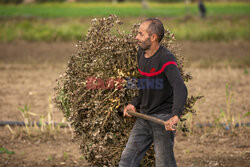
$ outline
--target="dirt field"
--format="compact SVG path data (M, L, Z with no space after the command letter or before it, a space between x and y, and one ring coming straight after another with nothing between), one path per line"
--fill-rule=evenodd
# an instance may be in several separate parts
M55 81L64 70L69 56L75 52L74 43L39 43L14 42L0 44L0 120L5 121L22 121L23 119L18 108L28 105L31 112L41 115L46 115L49 107L53 104L49 100L53 95L53 89L55 85ZM186 56L188 68L186 69L193 75L193 79L188 85L189 96L190 94L206 96L196 105L197 115L192 119L196 123L213 123L215 119L213 115L218 118L220 114L220 110L226 111L226 84L228 83L233 96L231 111L235 116L236 122L250 122L243 115L250 111L249 103L250 99L248 95L250 91L250 76L249 78L250 66L249 53L250 42L239 42L219 43L211 42L199 43L197 42L193 43L183 41L181 45L183 49L182 53ZM240 128L232 134L225 131L209 130L200 131L190 136L186 136L181 133L177 133L175 149L176 158L179 166L212 166L234 167L237 166L249 166L250 162L250 128ZM13 137L10 132L6 127L0 127L0 146L16 152L12 155L4 154L0 154L0 166L88 166L80 153L77 144L71 142L71 132L68 130L62 130L53 137L45 138L39 136L29 139L25 136ZM62 121L63 117L61 113L53 107L53 119L57 122ZM13 129L18 132L18 127ZM40 117L34 117L36 121Z
M207 132L207 131L196 133L196 135L186 136L181 133L177 133L175 141L175 153L177 165L181 167L238 167L236 166L244 167L248 167L250 162L249 129L240 128L236 133L218 132ZM11 155L5 154L1 154L0 163L1 167L9 166L14 167L18 166L22 167L45 166L61 166L88 167L88 165L80 154L77 144L71 142L71 134L68 132L60 132L55 139L49 138L45 140L38 137L32 139L20 138L15 138L10 141L11 135L5 128L0 128L1 132L0 135L1 139L0 146L16 152Z

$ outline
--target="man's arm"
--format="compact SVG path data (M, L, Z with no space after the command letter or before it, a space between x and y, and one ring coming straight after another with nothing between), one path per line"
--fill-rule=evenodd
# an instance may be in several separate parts
M183 111L187 98L187 94L188 94L186 85L185 85L180 73L179 69L178 69L177 65L173 64L171 64L164 69L165 74L169 82L173 89L173 99L172 116L169 120L165 122L165 126L166 130L170 130L171 131L176 130L172 128L172 125L177 124ZM171 55L169 56L173 57L173 55ZM176 62L174 58L173 60L175 62Z
M133 117L131 116L127 113L127 110L131 110L135 112L136 112L136 108L139 108L140 103L141 105L142 92L143 94L142 89L139 90L139 95L135 97L134 98L124 109L123 114L124 116Z
M172 110L173 116L176 115L177 115L179 119L183 111L185 103L186 103L187 97L187 88L182 78L179 70L176 65L170 64L165 70L165 74L167 77L169 82L173 89L173 106Z

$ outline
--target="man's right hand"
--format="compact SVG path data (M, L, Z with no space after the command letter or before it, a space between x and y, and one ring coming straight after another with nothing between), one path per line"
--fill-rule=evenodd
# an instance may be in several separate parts
M124 118L125 116L132 117L132 116L127 113L127 110L131 110L135 112L136 112L136 108L133 106L135 105L129 104L124 108L123 114Z

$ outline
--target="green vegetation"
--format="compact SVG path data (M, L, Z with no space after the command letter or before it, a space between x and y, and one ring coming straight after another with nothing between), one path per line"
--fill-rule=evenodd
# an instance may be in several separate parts
M10 151L7 149L3 147L0 147L0 154L7 153L5 154L12 155L10 154L15 154L15 152L14 151Z
M106 16L110 14L115 14L119 16L148 16L146 17L153 16L161 17L168 16L183 16L188 14L193 15L198 15L198 9L196 3L191 4L187 7L184 3L149 3L149 9L143 10L141 3L135 3L129 2L127 3L116 4L108 3L47 3L41 4L19 5L0 5L0 16L5 16L9 17L14 16L25 16L23 17L31 16L46 17L44 18L53 17L89 17ZM208 15L212 16L219 15L250 15L250 3L206 3Z
M229 87L229 85L227 82L226 87L226 107L225 112L221 107L220 111L220 115L218 116L215 115L213 111L212 115L214 119L214 124L216 128L221 128L222 126L221 124L223 121L224 125L223 129L224 127L227 130L234 130L236 122L240 123L241 123L241 117L239 114L238 119L237 121L236 121L236 117L232 110L231 109L233 101L233 94Z
M62 126L66 126L67 124L70 129L70 124L65 123L65 119L63 119L61 123L56 125L54 120L53 113L52 97L50 95L48 99L49 101L48 110L46 115L39 115L30 111L30 109L27 104L23 106L25 107L19 107L19 110L22 116L25 127L18 128L14 131L8 124L7 127L12 134L12 138L17 137L28 137L28 139L32 139L38 137L39 139L43 139L50 138L50 137L55 138L59 131L60 133L61 127ZM40 117L38 125L34 118L36 117ZM3 153L4 151L1 147L0 149L0 153Z
M87 28L85 24L76 23L74 22L70 22L57 24L55 23L50 23L54 21L53 20L49 21L44 21L46 22L39 20L32 21L23 20L19 21L7 21L3 24L0 25L0 30L2 33L0 37L0 41L11 41L16 39L20 39L28 41L57 41L55 40L68 41L78 39L81 35L81 33L86 32Z
M22 5L0 5L0 17L3 17L0 21L0 42L6 42L14 40L39 41L69 41L78 40L86 34L90 23L90 19L97 17L101 17L106 16L112 13L121 16L121 20L126 23L122 26L127 33L134 23L139 23L142 18L154 16L161 17L165 25L176 34L176 38L180 40L206 41L211 40L221 41L238 40L250 40L250 32L249 28L250 24L249 18L250 14L250 3L207 3L208 18L204 20L199 18L197 4L195 3L191 4L187 7L184 3L149 3L150 8L145 10L142 7L140 3L134 3L130 2L114 4L110 3L100 2L98 3L49 3Z
M69 41L80 40L83 35L87 33L89 27L91 22L89 18L67 19L68 18L58 19L43 19L35 18L33 19L6 19L1 21L0 28L1 33L0 38L0 42L6 42L14 40L39 41ZM165 25L169 29L176 34L176 38L179 40L208 41L209 40L221 41L240 40L250 40L250 23L249 18L234 16L236 17L214 17L203 20L196 17L189 17L188 19L182 18L161 18ZM141 19L133 17L128 18L120 18L125 24L121 27L128 33L133 24L139 23Z

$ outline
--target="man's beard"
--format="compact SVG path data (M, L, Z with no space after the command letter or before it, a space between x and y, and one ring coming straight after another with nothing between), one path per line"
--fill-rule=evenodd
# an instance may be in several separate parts
M140 43L142 44L138 45L144 50L148 50L151 46L152 44L150 40L150 37L149 37L143 42Z

